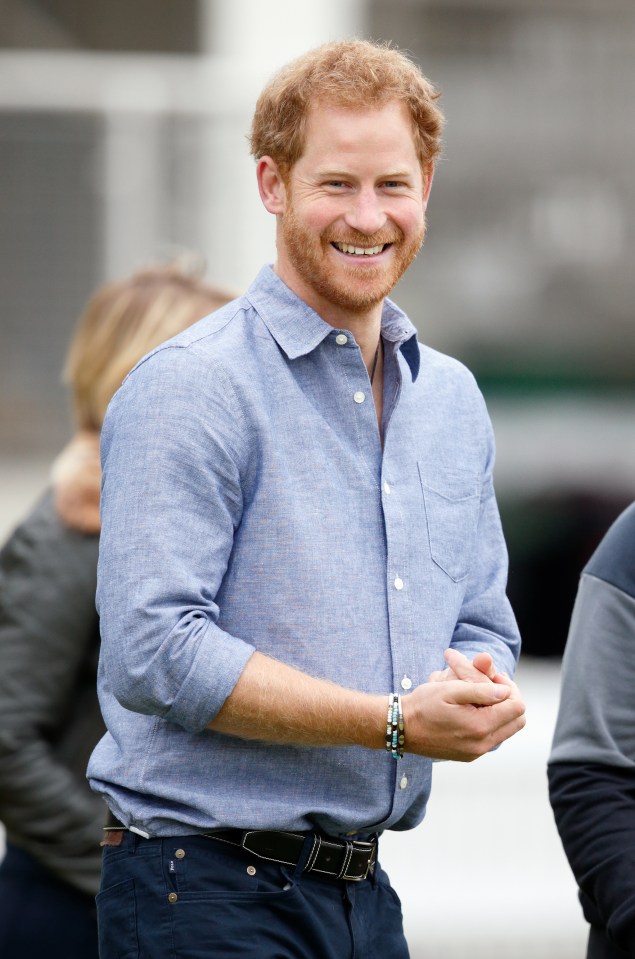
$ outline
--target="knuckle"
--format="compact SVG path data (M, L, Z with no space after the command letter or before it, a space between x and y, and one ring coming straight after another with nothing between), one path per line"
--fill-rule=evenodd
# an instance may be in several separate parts
M491 748L492 748L488 738L481 738L473 747L471 761L481 758L489 752Z
M490 735L492 727L492 725L490 713L480 709L475 718L474 729L475 734L478 738L479 742Z

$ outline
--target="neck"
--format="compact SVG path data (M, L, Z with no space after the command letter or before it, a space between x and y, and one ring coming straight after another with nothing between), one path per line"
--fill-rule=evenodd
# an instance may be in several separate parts
M367 366L371 365L380 334L384 299L363 310L353 310L333 302L324 297L288 266L285 259L279 255L273 267L274 271L286 285L327 323L335 329L345 329L351 332L360 348Z
M329 318L322 317L331 325L337 328L344 328L350 330L361 350L367 366L372 363L380 337L381 329L381 315L382 304L365 314L357 314L345 313L339 317L337 322L332 322Z

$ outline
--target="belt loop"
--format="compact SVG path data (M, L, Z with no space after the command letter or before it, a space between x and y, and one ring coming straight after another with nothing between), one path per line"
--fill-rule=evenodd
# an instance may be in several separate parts
M374 891L377 888L378 880L378 875L380 868L378 859L379 855L379 833L375 833L371 835L370 839L376 843L376 848L374 861L369 873L371 884Z
M298 880L305 869L309 860L313 858L313 852L318 850L321 841L317 835L309 834L305 838L299 858L294 870L293 876L294 880Z
M353 853L354 847L351 842L347 841L346 844L346 850L343 859L342 866L338 875L338 879L342 879L345 875L348 869Z
M305 865L305 870L307 873L311 872L315 865L322 843L321 837L317 834L313 834L312 838L313 840L313 844L308 858Z

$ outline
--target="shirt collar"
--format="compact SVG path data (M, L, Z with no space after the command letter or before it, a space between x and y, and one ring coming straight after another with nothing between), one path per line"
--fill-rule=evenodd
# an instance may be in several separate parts
M245 295L247 299L257 311L272 336L290 360L311 353L334 329L291 290L277 275L270 266L266 265L261 270ZM414 382L419 372L420 358L417 340L417 331L404 312L386 298L382 314L382 335L385 341L390 342L400 349L410 369Z

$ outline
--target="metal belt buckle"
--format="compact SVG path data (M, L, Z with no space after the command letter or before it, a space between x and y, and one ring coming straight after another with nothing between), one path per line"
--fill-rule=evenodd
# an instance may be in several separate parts
M360 882L366 879L375 863L376 851L377 845L373 842L368 842L356 840L351 843L351 855L353 850L361 851L365 851L370 853L366 867L363 875L351 876L346 873L350 864L350 856L348 856L348 861L341 877L345 880L355 882Z

